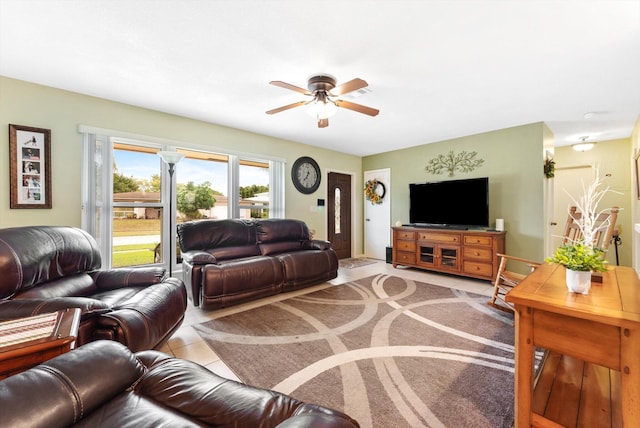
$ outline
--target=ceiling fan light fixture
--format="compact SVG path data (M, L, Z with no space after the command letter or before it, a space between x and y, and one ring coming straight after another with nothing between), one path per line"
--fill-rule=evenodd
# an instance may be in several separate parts
M377 116L380 110L369 107L341 99L339 97L358 91L362 90L368 86L367 82L360 78L356 78L337 86L335 77L325 74L318 74L310 77L308 81L308 89L304 89L298 86L281 81L271 81L270 84L286 89L291 90L313 98L304 101L300 101L266 111L267 114L274 114L304 105L308 106L307 113L317 121L318 128L325 128L329 126L329 117L333 116L336 112L338 107L371 116Z
M337 107L332 101L327 98L323 99L317 99L309 104L308 114L315 119L326 119L334 115L337 111Z

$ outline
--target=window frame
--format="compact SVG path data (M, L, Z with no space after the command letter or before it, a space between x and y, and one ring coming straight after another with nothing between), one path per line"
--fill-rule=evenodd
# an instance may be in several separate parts
M79 132L83 134L82 145L82 228L96 238L102 255L103 267L109 269L112 265L112 221L114 208L122 205L131 206L131 203L113 203L113 169L103 167L113 165L114 142L136 145L160 151L194 150L219 155L228 156L228 181L227 185L229 218L238 218L240 214L239 195L239 167L242 161L261 162L269 165L269 218L284 218L285 206L285 169L286 163L284 159L266 155L241 153L219 148L138 135L111 130L80 125ZM168 166L158 157L161 168L161 202L157 203L140 202L134 205L142 207L152 206L161 208L163 212L169 212L169 179ZM173 218L176 218L176 179L173 183ZM163 265L168 269L167 260L175 264L175 253L168 258L163 258L163 263L154 263L149 265ZM162 215L161 231L167 231L170 216ZM168 254L170 240L161 239L163 254ZM181 272L181 266L173 266L172 272ZM172 233L171 239L176 239L175 227Z

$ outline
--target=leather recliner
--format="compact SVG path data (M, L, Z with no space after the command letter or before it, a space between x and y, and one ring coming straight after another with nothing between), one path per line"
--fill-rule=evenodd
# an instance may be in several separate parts
M101 270L101 256L95 238L79 228L64 226L27 226L0 229L0 320L13 319L70 308L81 308L81 318L77 341L77 346L99 339L115 340L124 344L134 351L158 348L176 331L183 321L187 303L186 289L182 280L166 277L164 268L154 267L124 268Z
M219 427L358 428L358 423L342 412L318 405L305 403L287 395L250 386L221 377L194 362L178 359L154 350L133 353L121 344L110 341L96 341L52 359L38 366L0 381L0 401L2 409L2 425L14 428L50 428L71 426L104 427L195 427L212 426Z

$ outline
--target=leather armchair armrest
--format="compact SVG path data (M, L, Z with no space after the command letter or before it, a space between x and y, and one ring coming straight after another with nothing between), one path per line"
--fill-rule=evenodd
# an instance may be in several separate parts
M110 311L112 309L103 302L95 299L83 297L61 297L57 298L49 298L19 299L3 301L0 302L0 320L9 320L62 310L69 308L77 308L81 309L81 317L84 319L90 316L99 315Z
M122 268L107 270L101 270L89 272L99 290L104 290L116 289L125 287L148 286L148 285L161 283L166 276L166 270L161 267L141 267L137 268Z
M303 249L318 250L327 250L331 248L331 244L329 241L321 240L311 240L303 242Z
M182 281L176 278L167 278L161 283L141 291L128 300L125 307L117 307L97 318L98 327L95 334L97 338L111 339L127 344L128 348L135 352L145 349L149 349L166 340L167 332L173 332L182 322L187 305L186 289Z
M197 250L191 250L193 251L182 252L181 255L184 261L192 265L197 265L216 264L217 262L216 257L205 251Z

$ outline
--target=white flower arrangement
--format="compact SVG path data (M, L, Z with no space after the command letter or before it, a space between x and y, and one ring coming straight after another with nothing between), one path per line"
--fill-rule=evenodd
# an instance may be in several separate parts
M603 183L599 176L599 170L596 169L594 181L587 187L582 182L583 194L577 200L565 190L567 194L577 208L576 212L582 213L578 219L570 213L575 223L582 233L582 239L579 241L587 247L593 248L596 241L598 232L602 229L610 227L611 218L609 217L603 222L599 224L597 220L601 214L608 210L607 208L598 211L598 206L605 194L611 192L620 194L622 193L611 190L608 186L603 189L598 189ZM577 245L577 242L572 243Z

